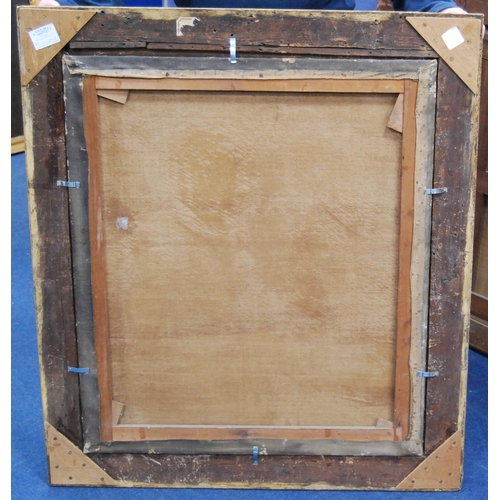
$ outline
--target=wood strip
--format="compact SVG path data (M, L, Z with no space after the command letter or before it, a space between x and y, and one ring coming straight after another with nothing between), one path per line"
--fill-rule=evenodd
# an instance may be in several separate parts
M479 110L479 100L447 65L440 64L438 72L434 187L448 187L448 192L433 197L430 283L428 371L438 370L446 375L427 380L425 440L425 450L431 450L445 441L450 432L454 432L464 425L468 350L467 333L469 326L472 264L473 222L475 172Z
M326 456L319 457L309 456L259 456L259 466L254 466L250 451L247 455L234 456L205 454L201 455L158 454L150 455L135 454L93 455L93 459L115 479L132 483L134 486L165 487L244 488L329 490L334 489L348 490L359 489L393 489L422 461L421 457L378 457Z
M218 455L247 456L253 446L257 446L269 455L288 456L336 456L353 456L402 457L409 456L422 457L422 443L407 441L398 442L392 441L353 441L322 439L296 440L280 439L244 438L240 439L208 440L177 439L154 441L147 440L135 441L115 441L111 443L92 445L85 449L87 453L111 454L138 454L203 455Z
M374 50L370 49L353 48L349 50L350 56L371 58L376 57L383 57L407 59L415 59L434 58L438 56L429 46L427 50L413 50L394 48L378 49ZM184 50L184 53L189 52L211 51L215 48L211 45L193 44L157 43L153 42L146 45L152 56L155 52L160 55L162 51ZM324 47L310 48L291 46L287 46L286 49L286 55L345 56L345 49L339 48ZM116 50L126 46L116 42L72 42L70 44L70 49L86 49L90 48L103 50L108 49L114 49L114 54L117 54ZM239 44L238 49L240 55L258 52L260 55L267 54L283 54L285 51L284 47L254 46L247 46ZM145 46L138 42L132 42L129 46Z
M66 127L66 146L68 181L79 181L79 187L66 189L69 193L70 209L71 251L75 320L78 348L78 367L88 368L88 373L78 377L82 414L84 447L88 448L91 444L100 442L99 422L100 414L100 407L98 381L98 372L95 352L94 333L94 320L91 279L90 239L88 213L89 171L87 146L84 133L83 113L83 77L79 75L71 76L63 65L63 75Z
M476 186L477 192L481 194L488 195L488 172L483 170L478 170L477 175L477 182Z
M488 323L475 316L471 316L470 327L469 345L473 349L487 356L488 354Z
M17 154L25 151L25 143L24 136L19 136L11 138L11 155Z
M399 264L397 346L395 400L395 440L405 440L409 432L411 389L409 364L412 326L411 319L411 279L410 274L412 254L414 203L415 158L416 146L416 123L415 114L418 84L412 81L406 80L403 109L403 145L401 187L400 245Z
M61 59L58 55L33 80L31 85L23 88L23 108L26 126L25 131L28 196L32 250L33 270L43 407L45 421L62 429L71 440L79 446L82 441L81 414L78 376L68 372L67 366L78 366L69 228L69 205L67 189L56 187L56 180L67 180L64 111Z
M288 428L270 427L247 427L169 426L134 426L118 425L113 427L112 434L112 441L142 441L185 440L216 440L239 439L268 439L291 440L315 440L320 439L369 442L376 441L389 441L393 439L394 432L392 428L373 427L369 428L308 428L292 427Z
M426 195L425 188L433 185L435 120L437 60L433 65L429 65L421 72L418 84L416 115L417 143L415 157L415 189L412 255L411 271L412 335L410 355L411 391L411 422L409 439L423 441L424 437L425 397L425 383L422 378L417 376L418 371L425 371L427 367L426 351L428 328L429 276L432 196Z
M488 320L488 297L479 294L472 291L471 298L471 314L472 314L487 322Z
M389 384L388 389L384 394L384 401L388 402L383 414L385 418L392 419L393 406L394 370L394 346L393 341L395 337L395 327L394 322L396 317L396 313L395 309L396 305L396 290L395 290L397 271L397 242L398 232L397 211L399 207L399 178L401 165L400 146L400 140L399 135L389 132L390 137L392 138L390 144L394 145L395 149L395 153L391 158L391 164L392 166L390 172L391 186L390 190L391 196L391 209L389 218L392 229L390 231L394 236L394 240L391 236L390 244L393 245L390 255L391 255L391 267L390 280L384 280L383 288L387 287L389 282L391 283L391 289L395 291L393 295L391 291L390 300L393 305L390 310L387 336L384 338L389 338L390 343L384 348L386 354L380 356L373 366L373 374L375 378L370 377L374 381L376 381L378 377L382 378ZM142 404L142 408L148 408L150 405L157 408L157 414L152 418L149 416L145 418L137 419L131 422L129 419L128 423L148 423L154 424L167 423L173 424L182 423L190 423L194 424L201 423L239 423L243 424L250 423L263 423L262 420L257 419L253 420L248 418L248 413L244 412L239 415L240 420L236 421L230 419L227 413L220 418L207 422L208 421L201 422L197 421L199 415L195 412L193 420L186 421L184 418L173 418L169 421L158 420L167 418L168 412L166 407L160 408L156 407L156 400L165 401L164 405L168 407L172 406L172 412L178 411L174 407L182 408L188 406L188 404L180 404L176 405L171 402L176 394L173 390L171 390L168 397L165 393L165 397L158 398L158 392L152 391L148 399ZM134 380L139 380L143 374L137 373L136 377L130 377L131 370L132 369L124 370L115 364L113 367L113 375L114 373L113 385L115 397L119 397L121 401L127 402L127 412L129 408L133 408L132 398L136 396L131 394L130 397L126 397L124 390L120 386L121 381L126 380L129 376L129 386ZM395 99L395 96L384 96L385 108L384 118L380 118L380 127L381 133L385 134L389 133L385 129L385 124ZM363 422L355 421L354 423L352 420L359 417L358 413L356 412L347 417L347 421L344 425L352 425L355 423L361 423L365 425L369 425L381 414L377 411L370 420ZM382 264L381 263L388 252L387 247L385 246L379 248L383 258L379 261L379 263L374 265L375 273L379 273L382 268ZM157 336L153 342L153 344L149 344L149 349L147 350L153 354L156 353L155 347L159 348L161 347L160 340L160 336ZM112 269L121 269L120 265L121 259L117 260L113 266L111 260L108 261L108 277L112 275ZM153 371L152 373L163 372L165 366L170 364L165 365L165 358L161 355L158 360L153 360L156 364L159 360L159 368ZM119 337L121 338L126 330L126 328L116 328L116 325L114 331L112 338ZM179 341L179 342L183 351L189 352L189 345L188 339L182 340L182 336ZM158 106L159 101L153 97L151 92L147 94L151 100L151 105L148 109L150 110ZM172 366L170 366L170 370L176 373L183 373L183 370L189 371L187 367L189 362L186 359L186 363L180 368L180 372L178 369L173 370ZM362 359L364 357L359 357L359 352L358 354L357 360L360 364L360 372L366 365L367 361ZM107 227L111 233L115 227L115 219L111 218ZM117 289L115 286L114 292L111 287L109 291L110 309L111 312L112 310L111 296L112 298ZM149 379L142 383L144 388L153 386L154 380ZM380 197L380 191L376 189L372 196L377 203ZM377 230L373 236L373 240L375 243L380 240L380 234ZM119 294L114 297L114 304L119 303L124 299ZM199 384L190 384L188 388L181 391L181 394L185 394L188 390L192 391L190 388L194 387ZM137 190L135 182L131 189L125 192L129 195ZM122 113L122 106L110 105L114 109ZM114 143L114 146L109 150L112 156L118 145ZM367 400L363 400L363 404L359 406L369 407L368 397ZM226 385L226 399L230 389L230 381ZM163 111L162 114L165 116L173 116L176 114ZM164 200L167 192L162 189L161 191L162 195L160 199ZM132 122L132 130L136 127L137 119L133 119ZM159 269L157 265L154 265L153 274L158 273ZM108 199L113 197L113 191L106 191L108 194ZM110 312L110 325L115 324L111 322L115 319ZM354 379L357 375L353 372L351 385L354 385ZM227 106L227 100L223 98L222 103L223 107ZM313 124L317 119L318 113L314 113L313 118ZM303 388L304 397L308 395L309 389L305 388L305 392ZM328 414L328 412L333 413L332 409L328 410L328 404L324 411ZM208 372L204 372L208 375L212 372L212 365L210 365ZM363 98L366 99L379 99L381 96L373 96L375 97ZM118 255L121 254L122 243L118 247ZM146 390L132 391L136 393L138 392L142 394L147 392ZM332 420L328 420L325 415L325 424L332 423ZM117 174L122 174L122 167L118 167ZM165 251L165 246L162 247L164 256L170 252ZM274 365L274 361L272 358L269 363L272 367ZM140 201L143 196L139 197L139 204L143 204L145 201ZM318 216L317 213L313 213L312 218L313 219ZM112 187L116 185L116 180L112 184L107 185ZM164 400L169 397L172 398L168 403ZM110 128L108 126L103 126L103 131ZM147 281L150 287L151 285L152 279L147 280ZM356 396L361 397L361 394L356 394L355 392L354 396L356 399ZM350 178L347 170L346 175L347 180ZM120 182L118 185L122 187L126 185ZM300 354L298 353L295 359L300 359ZM261 403L259 406L267 406L262 404L263 399L260 399ZM318 424L318 421L314 421L309 424ZM311 99L311 97L305 96L301 98ZM123 169L123 174L126 178L126 171ZM183 321L186 322L189 318L184 317ZM194 358L195 353L194 351L190 358ZM139 364L139 366L144 366L144 361ZM133 356L133 352L129 352L128 355ZM149 328L142 329L145 331L151 330ZM337 98L337 96L331 96L328 98ZM145 108L139 107L139 112ZM169 278L167 281L171 282L173 278ZM151 366L157 366L152 364L147 368L151 369ZM206 95L201 99L208 99ZM113 354L119 351L117 350L113 350ZM182 357L183 353L180 353L178 357ZM116 364L116 357L112 362ZM168 372L164 374L167 379ZM122 166L122 161L117 164ZM380 304L383 309L385 304ZM238 340L243 344L243 339ZM332 370L327 370L330 375ZM144 241L142 237L138 241ZM151 293L148 289L145 293ZM104 156L103 158L109 158L109 156ZM106 209L106 213L108 213L108 206ZM278 422L271 422L274 424L278 424ZM195 118L196 122L200 118ZM174 343L171 344L173 350ZM114 349L117 344L113 344ZM344 405L338 405L338 407L342 407ZM318 354L314 355L317 359ZM349 404L346 400L345 405ZM130 107L133 104L131 100ZM242 106L240 105L239 109L241 110ZM222 99L219 95L218 99ZM135 160L132 164L136 164ZM305 184L301 183L301 187ZM272 346L271 342L268 346ZM120 376L116 375L120 372ZM337 421L333 420L333 424ZM138 148L134 147L135 151ZM199 243L204 243L204 240ZM128 271L126 276L129 276ZM142 310L142 307L137 310ZM209 380L212 377L208 376ZM225 398L221 397L222 401ZM272 406L272 401L269 406ZM369 230L367 228L367 235ZM100 104L106 104L105 102ZM352 108L349 108L352 112ZM103 117L104 115L104 109L103 111ZM148 116L152 116L149 113ZM117 180L117 177L113 178ZM164 204L164 201L160 202ZM111 278L107 278L111 281ZM383 363L387 363L384 366ZM140 385L135 387L141 387ZM359 413L362 413L363 409ZM362 121L362 119L357 118ZM384 188L385 184L383 184Z
M475 211L474 218L474 242L473 247L474 251L473 260L473 288L474 286L474 275L477 268L478 255L481 249L481 242L484 235L482 230L483 228L483 218L485 214L486 210L487 197L479 191L477 184L476 187ZM480 171L478 171L478 181Z
M88 154L89 168L89 225L90 235L92 288L94 321L94 338L97 364L98 368L98 379L100 399L100 432L102 441L110 441L112 437L111 428L113 419L112 412L111 377L109 365L108 325L105 274L105 259L102 244L102 233L100 159L98 136L98 105L94 77L84 78L83 96L84 128Z
M157 79L213 79L266 80L328 79L343 80L363 79L376 80L400 80L409 79L418 80L421 71L436 65L436 61L401 59L397 60L368 58L364 59L312 57L298 57L273 55L259 58L247 57L239 57L237 65L230 65L224 57L190 56L181 55L175 56L142 55L133 52L132 54L74 55L65 54L63 59L71 74L116 78Z
M213 90L220 91L262 91L285 92L329 92L362 93L370 92L385 93L399 93L404 91L404 81L392 79L384 80L360 80L315 79L279 80L262 80L210 79L175 79L171 78L159 79L97 77L96 88L100 90L108 89L133 90L186 90L196 91L200 90L207 91Z
M360 81L363 90L368 91L375 89L375 92L378 88L377 81L369 81ZM210 87L211 89L216 90L225 82L216 78L215 80L209 81ZM147 88L156 88L157 80L144 80L139 82ZM223 435L225 439L237 437L241 436L241 431L235 434L231 432ZM164 439L169 438L175 438L175 429L171 428L168 435L164 433L163 436ZM179 433L177 439L188 436L187 431L183 431L183 433ZM119 87L123 88L123 79L116 79ZM194 439L195 434L196 436L200 435L193 430L189 438ZM258 82L258 84L263 83L265 84L263 88L269 88L269 82L268 81L264 82ZM384 432L383 434L385 439L387 439L387 436L391 436L391 432ZM404 80L398 83L397 89L404 85ZM274 436L273 432L269 430L269 436ZM116 434L117 433L113 432L113 440L116 439ZM324 85L333 82L323 82L322 85ZM279 433L276 438L282 439ZM165 80L168 84L171 80L169 79ZM409 412L405 415L409 418ZM317 437L323 437L323 433ZM280 81L277 83L281 84L283 82ZM109 79L100 79L106 81ZM365 439L364 435L361 439ZM274 83L272 80L270 83ZM122 438L126 440L128 438ZM146 438L149 439L154 439L152 438ZM409 309L406 312L408 313ZM219 437L222 439L222 436ZM182 87L183 89L186 87ZM412 222L410 219L410 223ZM409 267L408 272L409 274Z
M195 17L199 20L193 27L187 26L183 28L183 37L178 37L176 33L176 22L179 17L193 16L193 11L181 9L137 9L125 11L103 8L74 39L74 42L142 42L184 45L189 51L189 46L209 45L212 50L228 52L228 38L232 32L238 40L238 46L253 46L256 53L271 47L279 47L282 52L295 49L289 45L305 48L311 53L316 48L341 48L347 56L352 49L366 49L370 51L398 49L405 50L417 57L423 52L428 52L430 48L411 27L399 12L360 12L310 11L306 23L302 11L252 10L196 9ZM284 33L295 37L288 43L284 38Z

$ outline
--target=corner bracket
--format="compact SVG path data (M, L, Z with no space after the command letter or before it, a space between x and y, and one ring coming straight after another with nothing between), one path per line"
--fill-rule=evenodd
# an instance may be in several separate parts
M398 490L457 490L461 487L463 466L463 435L461 431L457 431L441 445L413 470L397 487Z
M98 11L94 9L82 8L53 8L21 7L18 11L18 27L20 50L20 64L21 82L23 86L27 85L87 23ZM54 36L52 40L46 38L46 44L42 42L42 47L35 48L35 42L29 33L43 28L50 30ZM52 43L58 38L58 42Z
M106 473L77 447L51 425L47 423L46 430L47 448L50 480L50 484L54 485L117 486L117 482Z
M474 94L478 93L480 86L480 75L482 44L482 23L480 19L466 15L452 17L415 17L409 16L405 18L420 35L439 55L443 60L471 90Z

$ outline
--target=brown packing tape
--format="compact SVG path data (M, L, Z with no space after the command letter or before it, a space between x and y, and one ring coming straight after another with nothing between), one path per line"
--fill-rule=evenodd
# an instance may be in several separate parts
M476 17L463 15L455 17L407 17L406 19L413 27L475 94L479 92L481 55L482 47L482 21ZM454 47L445 42L446 34L458 28L460 37L464 38L463 42Z
M18 26L20 50L21 85L27 85L52 59L82 28L95 14L98 10L85 8L55 8L21 7L18 11ZM53 24L61 41L37 50L29 34L30 31Z

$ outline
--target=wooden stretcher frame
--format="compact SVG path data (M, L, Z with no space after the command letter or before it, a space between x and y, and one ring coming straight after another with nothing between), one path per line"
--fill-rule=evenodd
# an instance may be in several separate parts
M481 16L462 17L388 13L123 9L21 9L20 23L30 205L43 397L52 484L65 484L299 488L334 489L458 489L461 483L467 353L467 330L470 299L472 218L477 140L478 93L473 81L479 74L474 63L480 51ZM402 213L410 213L414 223L401 225L400 264L414 279L399 284L398 384L394 401L404 429L392 440L378 441L370 431L336 428L325 441L315 429L296 430L288 440L282 429L250 429L242 441L232 429L212 431L179 429L151 428L134 439L134 430L111 424L113 409L102 372L106 364L106 336L95 334L106 311L96 299L96 278L100 259L88 258L96 249L96 191L92 187L100 178L90 175L90 189L84 174L79 189L63 189L56 183L87 173L100 146L91 138L98 90L123 90L125 85L133 89L195 89L224 91L251 91L388 92L404 94L403 134L415 140L403 141L403 157L410 160L409 181L403 181ZM35 71L31 71L38 58L25 39L27 31L43 24L48 16L56 25L76 15L80 25L62 38L59 50ZM462 48L475 50L459 57L464 67L458 68L441 44L428 38L457 26L467 36ZM84 457L85 471L74 464L65 464L72 476L61 474L60 449L67 449ZM237 66L228 64L227 40L230 36L239 41ZM435 197L425 192L429 187L448 188ZM89 366L89 373L78 375L67 368ZM187 476L182 468L201 464L196 474ZM433 378L417 377L417 371L440 373ZM145 454L155 454L154 465L141 459ZM316 457L325 455L332 470ZM164 74L165 60L169 62L169 77ZM410 327L404 312L412 311ZM346 478L346 467L356 472ZM361 41L355 33L368 33Z

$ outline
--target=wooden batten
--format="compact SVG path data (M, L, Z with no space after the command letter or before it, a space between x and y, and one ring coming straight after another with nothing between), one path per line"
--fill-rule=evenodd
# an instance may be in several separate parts
M109 354L108 338L106 334L108 319L106 311L106 297L104 291L105 267L102 243L99 238L91 238L92 274L92 279L94 283L94 288L93 292L95 305L94 310L94 327L96 338L95 342L96 356L99 368L100 411L102 423L100 430L101 439L108 442L111 438L110 428L116 412L113 408L110 390L110 377L108 360ZM98 115L97 111L98 101L95 86L95 78L87 78L84 84L83 91L85 126L85 138L88 150L88 155L91 175L89 177L90 188L89 199L89 227L92 234L99 235L102 217L101 208L101 179L99 166L100 148L95 133L98 128Z
M50 484L57 485L116 486L117 482L113 479L64 436L51 425L47 423L46 430L47 448L50 479Z
M289 428L267 427L253 428L249 427L237 428L218 426L207 427L193 426L137 426L115 425L112 430L112 440L133 442L140 441L159 441L173 439L189 439L216 440L241 439L242 435L247 439L314 440L319 439L364 442L392 441L394 433L391 422L391 427L378 426L370 428L322 428L312 429L296 427Z
M400 229L399 242L399 271L398 294L398 331L396 347L396 377L394 418L395 440L403 440L407 438L409 431L411 388L409 364L411 341L412 322L411 315L407 313L412 310L411 297L411 273L414 217L415 161L416 141L417 135L415 113L418 84L413 81L405 81L405 91L403 101L403 135L401 181Z
M39 8L28 7L20 9L19 23L20 61L21 85L27 85L47 64L81 29L95 14L98 10L73 8L69 9L47 8ZM61 41L47 47L37 50L29 36L29 31L53 24Z
M411 473L398 485L397 489L408 490L457 490L460 488L462 479L463 455L462 451L463 441L463 432L457 431L445 442L432 453Z
M477 95L480 85L480 71L482 44L481 30L482 26L481 20L464 16L463 18L411 17L405 18L415 29L432 47L472 91ZM455 42L459 44L454 46Z
M11 140L11 155L17 154L25 151L25 141L24 136L20 136L16 137L12 137Z

